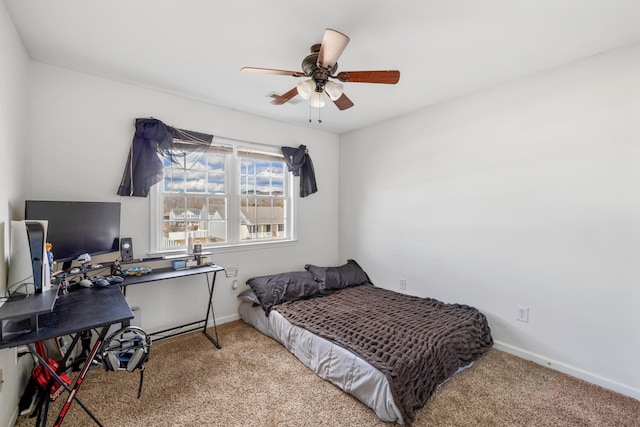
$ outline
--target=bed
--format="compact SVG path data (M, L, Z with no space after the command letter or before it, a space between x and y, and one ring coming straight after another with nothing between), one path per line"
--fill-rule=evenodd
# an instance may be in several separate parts
M239 296L242 301L239 308L241 318L262 333L278 341L316 374L354 396L372 409L381 420L402 424L414 422L416 411L421 408L440 385L461 370L469 367L494 344L485 316L475 308L459 304L446 304L435 299L410 296L374 286L367 275L355 261L349 260L345 265L334 267L305 266L305 271L288 272L251 278L246 282L251 288Z

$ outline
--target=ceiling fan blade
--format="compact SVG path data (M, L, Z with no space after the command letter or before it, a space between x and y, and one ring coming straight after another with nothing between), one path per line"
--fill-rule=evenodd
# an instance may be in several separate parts
M395 84L399 81L400 75L400 70L378 70L376 71L347 71L338 73L335 77L343 82L355 82L372 83Z
M332 29L326 29L318 55L317 64L322 69L328 70L334 67L338 59L346 47L350 40L349 37L344 34Z
M305 75L303 72L299 71L282 70L278 69L247 67L246 67L241 68L241 72L259 73L266 74L284 75L296 77L304 77Z
M333 101L336 106L337 106L339 110L345 110L354 106L353 102L343 93L337 100Z
M294 97L298 94L297 89L297 87L294 87L294 88L274 99L274 100L270 102L275 105L281 105L285 103Z

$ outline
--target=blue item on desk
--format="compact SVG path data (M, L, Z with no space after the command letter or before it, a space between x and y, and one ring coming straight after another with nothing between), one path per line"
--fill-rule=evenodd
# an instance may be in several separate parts
M133 268L126 269L121 272L125 276L140 276L146 274L151 273L152 270L151 267L131 267Z
M185 260L175 260L173 261L172 262L172 268L175 270L187 269L187 261Z

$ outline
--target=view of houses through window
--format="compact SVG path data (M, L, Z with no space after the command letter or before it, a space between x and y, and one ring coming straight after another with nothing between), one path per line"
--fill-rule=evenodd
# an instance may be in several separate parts
M230 147L223 149L218 148L189 160L189 153L182 153L184 160L181 165L164 159L164 179L160 193L162 210L162 238L158 249L185 248L188 236L192 236L194 242L204 246L230 244L254 241L281 240L289 238L291 234L288 229L288 203L290 203L285 164L281 154L260 152L243 148L234 149ZM180 159L180 153L173 157Z

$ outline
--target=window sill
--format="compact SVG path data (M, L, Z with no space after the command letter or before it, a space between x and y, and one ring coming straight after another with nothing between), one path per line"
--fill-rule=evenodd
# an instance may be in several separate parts
M297 240L293 240L245 243L232 245L210 246L211 247L203 246L202 251L209 254L214 253L222 253L239 252L259 250L277 249L283 247L288 247L297 245ZM153 257L179 255L187 254L185 249L180 250L171 250L150 252L148 256Z

